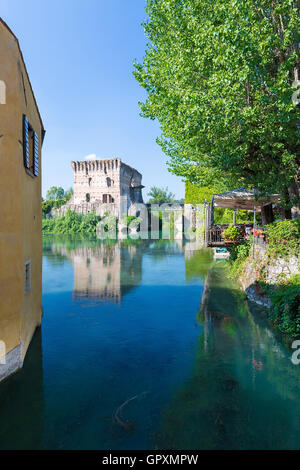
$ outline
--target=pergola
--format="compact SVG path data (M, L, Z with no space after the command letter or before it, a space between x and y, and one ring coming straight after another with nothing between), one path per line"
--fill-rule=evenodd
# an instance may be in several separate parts
M214 225L214 208L228 208L234 210L234 224L235 222L235 211L239 209L256 212L257 211L261 211L262 207L267 206L273 203L276 203L280 201L280 196L277 194L268 195L263 197L258 198L257 193L253 190L247 190L243 188L239 188L234 190L218 194L212 196L211 203L211 209L210 226Z

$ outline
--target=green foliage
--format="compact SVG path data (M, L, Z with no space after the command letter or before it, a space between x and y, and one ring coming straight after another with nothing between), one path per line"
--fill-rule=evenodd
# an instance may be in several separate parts
M222 235L224 239L230 240L233 241L237 241L241 233L240 229L233 225L229 225L229 227L223 231Z
M55 219L43 219L42 222L42 232L45 233L55 233Z
M97 224L97 230L100 230L100 232L104 231L105 232L110 232L111 236L108 236L108 238L114 238L116 234L117 226L117 217L113 215L110 215L109 212L105 212L105 216L101 219L100 217L100 223Z
M97 225L101 219L99 216L97 216L93 211L85 216L82 216L82 218L81 222L79 226L79 233L83 233L90 234L95 233L95 232Z
M92 234L96 234L96 227L100 220L100 217L95 215L95 213L90 213L86 215L79 214L73 211L67 210L66 215L64 216L58 217L51 219L43 219L42 223L42 227L43 233L71 234L81 233Z
M191 183L190 181L185 181L185 204L203 204L205 201L210 202L212 196L228 189L222 184L211 186L203 186ZM233 221L233 210L231 209L215 208L215 224L231 224ZM245 210L237 210L236 219L237 223L247 223L245 222L253 223L253 214L251 214Z
M242 272L244 266L248 260L251 248L251 242L246 240L242 242L242 243L231 248L230 252L229 267L229 276L233 279L238 278Z
M217 224L223 225L230 224L233 222L233 209L215 208L214 223ZM236 223L253 223L253 213L251 213L245 210L241 210L239 209L236 213ZM258 224L261 223L261 216L258 212L256 215L256 221Z
M251 247L251 245L250 241L244 241L240 244L232 247L230 253L230 261L234 261L236 260L240 261L245 259L249 256Z
M272 223L266 226L268 249L267 251L269 258L284 258L295 255L299 255L300 251L300 219L293 220L286 220Z
M54 200L45 200L47 201L42 201L42 213L43 217L47 216L51 211L54 206L55 202Z
M279 330L292 336L300 335L300 275L294 277L291 281L277 288L270 289L269 296L272 303L269 314L269 319Z
M148 202L149 204L153 204L174 203L175 198L174 194L168 191L168 187L164 188L157 188L159 187L152 186L149 191L148 196L150 196L150 198Z
M66 204L67 201L66 201L64 197L63 199L51 200L47 200L42 202L42 211L43 217L47 216L51 211L53 208L57 209Z
M212 196L217 193L220 192L216 187L210 186L204 186L196 185L186 180L185 185L185 203L188 204L203 204L205 201L210 202Z
M195 251L193 255L185 260L185 272L186 280L191 280L200 278L205 279L213 263L213 255L212 250L208 249L203 249L198 251Z
M71 198L74 193L74 191L72 187L71 187L66 191L64 193L64 198L67 203Z
M64 205L69 201L73 194L73 188L70 188L66 191L63 190L63 188L52 187L47 193L47 200L43 201L42 199L42 213L43 217L45 217L50 213L53 208L59 208ZM62 196L60 197L57 196Z
M138 217L131 215L125 215L123 214L121 218L121 222L126 226L137 227L142 221L143 220L139 217Z
M273 325L279 330L292 336L300 335L300 274L296 275L287 281L283 281L276 285L270 285L265 283L264 278L264 264L260 266L253 266L253 269L257 269L256 277L259 288L263 292L270 298L271 302L269 313L269 318ZM267 227L271 227L270 234L270 238L272 241L271 251L272 255L272 261L274 261L274 257L278 258L293 254L299 255L299 244L298 247L298 252L293 251L295 247L294 241L299 234L295 231L295 225L297 228L297 221L284 221L271 224ZM249 257L251 250L251 240L231 248L228 275L233 278L238 278L242 273L246 264L250 261ZM286 244L282 244L282 237L292 237L288 250Z
M144 26L148 39L146 52L142 63L135 63L134 75L147 94L147 100L140 104L143 118L158 119L162 133L158 142L168 157L170 171L190 181L207 186L213 181L224 182L230 187L257 187L261 194L280 192L284 193L294 180L297 169L300 165L300 143L297 125L300 117L300 107L293 104L292 95L295 91L292 87L299 65L300 19L298 3L287 0L276 2L265 0L260 2L228 0L147 0L148 19Z
M46 199L49 200L55 200L62 199L65 193L63 188L61 187L52 186L47 192L46 195Z

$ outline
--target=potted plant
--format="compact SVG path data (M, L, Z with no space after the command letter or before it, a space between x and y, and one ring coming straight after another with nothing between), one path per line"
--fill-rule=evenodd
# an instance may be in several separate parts
M225 243L237 241L241 233L240 229L239 229L233 225L229 225L228 228L223 231L222 236L224 239Z
M258 237L263 238L264 238L265 235L264 230L260 229L258 231Z

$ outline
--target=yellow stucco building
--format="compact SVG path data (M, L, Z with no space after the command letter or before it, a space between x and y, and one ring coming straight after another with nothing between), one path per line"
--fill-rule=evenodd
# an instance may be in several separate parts
M18 40L9 28L0 18L0 381L22 367L25 355L36 328L40 325L42 313L42 244L41 221L41 148L45 132L30 82Z

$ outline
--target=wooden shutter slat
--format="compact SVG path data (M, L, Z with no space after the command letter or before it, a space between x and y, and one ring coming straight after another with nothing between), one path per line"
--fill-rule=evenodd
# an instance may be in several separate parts
M24 162L24 166L29 169L29 125L27 117L24 114L23 119L23 146Z
M34 175L37 176L39 175L39 140L38 135L35 131L34 133L33 138L33 144L34 150L33 148L34 158Z

